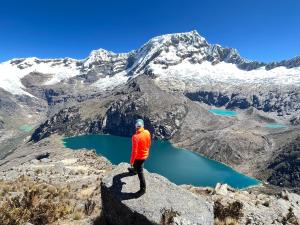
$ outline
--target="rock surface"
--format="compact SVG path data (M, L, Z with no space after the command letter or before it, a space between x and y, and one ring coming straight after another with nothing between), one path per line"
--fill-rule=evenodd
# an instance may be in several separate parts
M185 196L192 196L196 194L201 203L210 202L214 204L214 217L216 225L225 215L235 219L235 224L248 225L267 225L271 224L280 225L300 225L300 195L263 183L259 186L245 190L236 190L225 184L218 184L215 189L206 187L195 187L187 185L176 186L159 175L146 173L146 178L148 182L148 192L137 199L128 199L137 194L122 194L117 196L125 199L121 201L111 195L112 173L113 166L103 156L98 156L92 151L72 151L62 147L61 136L53 135L43 139L37 143L28 143L23 145L0 162L0 224L7 225L1 219L1 206L8 203L11 198L21 195L27 190L36 193L34 203L43 206L44 202L61 207L54 207L63 213L63 217L57 218L50 224L61 225L110 225L104 222L104 213L112 203L125 214L119 214L113 219L127 220L135 210L134 218L140 218L138 212L149 217L149 209L159 208L164 202L162 214L163 218L160 224L183 224L194 224L190 218L183 218L177 215L176 211L195 207L191 201ZM122 178L116 187L122 187L122 192L134 192L138 190L139 184L137 176ZM51 208L47 208L48 218L44 218L44 223L34 223L32 219L24 220L26 223L12 223L20 225L26 224L27 220L33 224L49 224L51 220ZM191 217L203 212L198 204L195 208L197 211L185 210ZM101 179L107 185L107 189L101 193ZM127 164L124 168L120 169L120 173L126 172ZM240 206L239 213L236 213L236 206ZM116 207L108 213L116 213ZM163 182L166 191L161 191ZM155 217L160 219L158 210ZM63 212L62 206L67 207ZM35 207L30 207L31 212ZM42 215L39 210L37 215ZM104 207L101 206L104 199ZM8 212L13 212L9 208ZM220 224L224 224L222 219ZM142 222L138 225L146 224ZM154 212L151 216L155 216Z
M299 193L300 192L299 188L300 176L300 136L295 139L282 147L282 151L273 159L267 169L273 170L273 172L269 178L268 177L268 182L283 187L288 187L295 190Z
M113 225L140 225L147 224L151 225L166 224L180 224L184 225L191 224L212 225L214 220L212 204L204 200L201 196L197 196L170 182L165 178L157 174L150 173L145 170L145 176L147 184L147 192L141 196L136 193L139 187L138 177L130 175L127 169L130 165L122 162L113 170L106 174L101 183L102 209L103 216L108 224Z
M64 147L60 137L54 135L49 138L44 139L38 143L27 143L16 150L2 161L0 158L0 225L22 225L28 222L35 225L43 225L47 224L60 225L93 225L95 220L99 217L101 210L100 183L105 172L112 169L112 165L106 158L98 156L92 151L73 151ZM26 195L26 193L32 193L33 198L29 199L21 198L16 199L13 197ZM31 217L26 217L26 213L17 215L12 213L20 211L31 212ZM9 204L12 200L21 204ZM22 204L25 200L26 204Z
M294 193L290 193L286 191L278 192L270 187L263 186L252 188L245 190L236 190L231 188L225 184L219 184L215 189L211 188L195 187L187 185L180 186L207 199L207 201L214 202L214 206L215 224L225 224L226 219L230 218L231 223L226 224L254 225L272 225L270 224L279 225L300 225L300 196ZM226 194L218 192L216 189L220 189L220 187L227 188ZM221 220L221 223L216 222ZM237 206L238 205L241 207L234 207Z

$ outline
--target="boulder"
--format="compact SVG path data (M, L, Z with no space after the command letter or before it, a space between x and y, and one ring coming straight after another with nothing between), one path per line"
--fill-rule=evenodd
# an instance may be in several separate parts
M122 163L106 174L101 183L102 213L103 218L107 224L112 225L163 225L167 224L194 225L212 225L214 220L213 209L213 205L205 200L202 196L196 195L176 185L160 175L154 173L150 173L146 170L144 170L147 187L146 193L142 195L137 194L139 187L139 183L138 176L128 172L129 163Z
M228 185L226 184L217 183L215 188L215 192L216 194L226 196L228 193Z

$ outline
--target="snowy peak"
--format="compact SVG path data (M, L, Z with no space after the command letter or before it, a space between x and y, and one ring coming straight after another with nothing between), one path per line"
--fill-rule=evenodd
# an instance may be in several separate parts
M167 34L155 37L149 40L144 46L147 45L178 45L183 43L194 46L208 45L204 37L200 36L198 32L194 30L194 31L182 33Z
M33 57L29 58L13 59L6 62L0 63L0 87L14 94L28 94L21 81L24 77L34 73L35 79L38 73L43 76L40 80L40 85L52 85L63 81L67 81L72 77L72 82L95 86L98 89L119 84L126 81L129 76L136 76L140 74L144 74L154 77L159 77L167 81L169 76L174 80L182 80L186 82L188 77L196 85L206 80L207 83L216 81L223 82L234 83L238 81L261 82L272 82L277 84L286 83L300 83L300 56L292 59L268 64L255 61L251 61L241 57L236 49L232 48L225 48L217 44L209 44L196 30L191 32L168 34L159 36L152 38L140 48L128 53L116 53L102 49L92 51L86 59L78 60L69 58L55 59L41 59Z
M145 72L146 73L150 71L143 71L150 63L159 64L169 65L173 65L181 62L183 58L185 58L190 55L197 54L203 55L204 53L203 48L209 46L205 39L199 35L197 31L190 31L192 32L169 34L163 35L155 37L151 39L139 49L135 51L135 62L132 67L132 71L135 73Z
M101 48L97 50L93 50L89 55L87 59L86 57L86 62L87 62L91 63L89 62L102 61L107 61L111 60L111 58L119 54L117 54L113 52L105 50Z
M101 48L97 50L93 50L87 58L83 60L83 66L87 68L91 68L96 65L102 65L114 63L119 61L123 61L127 59L129 54L130 53L115 53Z

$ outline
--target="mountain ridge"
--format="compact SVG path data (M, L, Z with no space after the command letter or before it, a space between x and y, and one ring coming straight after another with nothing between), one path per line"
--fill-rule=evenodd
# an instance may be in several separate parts
M41 58L33 56L27 57L14 58L0 62L0 64L5 62L19 60L23 60L33 58L39 60L63 60L68 59L76 61L84 61L88 59L94 51L95 52L101 51L106 52L115 55L126 55L132 53L141 48L142 48L153 40L161 38L162 39L169 36L183 35L188 34L192 34L197 35L206 42L206 43L215 47L219 47L227 49L232 49L236 54L240 55L237 49L235 48L229 47L227 46L223 47L222 45L215 43L217 44L212 44L208 43L204 37L199 34L197 30L191 30L193 31L185 32L171 33L155 36L151 38L140 47L136 49L131 50L127 52L116 52L106 49L99 47L101 48L95 49L90 51L89 55L85 58L80 59L66 56L66 57ZM299 59L300 57L300 52L299 55L286 59L278 60L267 62L253 59L249 59L241 56L246 62L254 62L263 63L264 65L275 64L279 64L285 61L294 61Z
M217 44L209 44L196 30L191 32L170 34L163 35L152 38L138 49L125 53L115 53L101 48L97 50L93 50L87 58L79 60L70 58L46 59L41 59L34 57L29 58L13 59L0 64L0 87L10 92L15 95L26 95L33 97L27 90L21 79L33 73L39 73L42 81L38 86L44 86L51 85L63 82L68 83L82 83L86 85L87 89L100 90L111 89L118 85L125 83L129 77L144 74L148 75L154 78L161 77L165 80L173 76L178 80L185 83L185 86L189 86L191 82L199 84L214 83L219 83L225 81L225 83L267 83L281 84L287 81L287 84L300 83L300 57L296 57L289 60L285 60L268 64L256 61L252 61L241 57L236 49L232 48L224 48ZM182 77L182 73L189 74L188 80ZM186 80L192 81L186 85ZM277 74L285 75L280 77Z

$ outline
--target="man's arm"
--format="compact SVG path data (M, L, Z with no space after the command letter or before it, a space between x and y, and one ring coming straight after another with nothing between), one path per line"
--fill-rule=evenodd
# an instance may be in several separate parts
M151 143L151 135L149 131L148 134L148 147L150 151Z
M132 149L130 161L130 164L133 165L134 163L137 152L138 145L136 136L134 135L132 138Z

